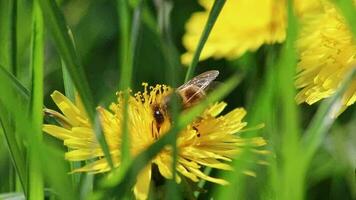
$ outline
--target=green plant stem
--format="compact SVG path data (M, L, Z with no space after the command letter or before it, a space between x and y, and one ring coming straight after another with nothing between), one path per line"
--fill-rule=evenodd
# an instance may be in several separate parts
M281 108L281 112L279 115L280 127L279 132L283 133L281 143L282 142L280 155L283 160L282 169L280 180L282 183L282 187L279 193L282 199L287 199L300 200L304 198L304 192L303 183L304 185L305 172L300 165L302 164L298 161L301 155L299 154L300 144L300 132L301 134L299 119L299 111L295 102L296 88L295 90L294 80L296 69L297 60L295 48L295 42L297 38L297 26L298 24L296 16L294 15L293 2L288 0L287 11L288 15L288 24L286 41L283 47L280 60L278 64L278 69L277 73L278 81L278 93L276 93Z
M120 32L120 39L121 43L119 44L119 48L121 51L120 57L121 61L120 68L121 69L119 86L121 91L123 91L123 100L124 104L123 111L123 119L122 134L121 159L122 167L125 167L126 164L129 163L130 157L130 142L128 126L128 100L130 95L128 90L131 84L133 66L132 57L132 51L130 39L131 38L130 33L130 23L131 19L129 6L127 0L117 0L117 10L119 18Z
M179 57L172 38L171 27L171 14L173 6L173 2L169 0L163 0L159 1L156 1L156 5L158 12L159 29L160 31L159 33L161 45L163 50L162 52L167 64L168 74L167 78L169 85L173 87L177 87L177 78L179 74L178 70L181 68L179 61ZM176 136L171 142L173 159L172 160L172 179L167 182L168 189L166 194L172 199L181 199L181 195L178 191L178 186L176 182L176 177L177 175L176 170L178 149L177 146L177 134ZM177 120L179 109L179 103L177 98L172 97L169 102L171 106L170 109L170 116L173 122Z
M199 42L194 54L192 62L186 74L185 81L186 83L193 75L196 67L198 62L199 62L199 58L205 44L216 21L226 1L227 0L215 0L215 1L209 15L208 19L201 36L199 40Z

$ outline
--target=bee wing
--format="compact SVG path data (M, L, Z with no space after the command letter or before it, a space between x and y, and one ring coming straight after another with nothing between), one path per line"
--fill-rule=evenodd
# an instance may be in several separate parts
M185 83L177 89L178 93L192 86L196 89L196 92L188 97L186 101L188 102L193 99L194 99L195 96L202 93L204 94L205 89L211 84L213 80L215 80L218 75L219 75L219 71L215 70L211 70L203 73L193 78L189 81Z
M204 91L211 82L216 79L216 78L219 74L219 71L215 70L210 70L212 71L207 71L203 73L198 75L182 85L176 90L183 90L183 89L191 85L193 85L197 87L202 91Z

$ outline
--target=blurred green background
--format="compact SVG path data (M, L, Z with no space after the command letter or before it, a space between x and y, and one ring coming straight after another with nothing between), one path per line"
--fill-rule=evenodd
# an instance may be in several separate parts
M118 89L120 73L118 68L120 51L119 25L115 0L63 0L58 2L68 25L72 31L76 49L88 80L96 105L107 105L116 99L115 93ZM283 45L265 45L255 52L246 54L241 58L231 61L210 59L199 63L195 74L214 69L219 70L220 74L217 80L222 83L233 73L245 74L242 82L224 99L228 104L227 112L236 107L245 107L248 113L247 120L251 127L261 123L266 123L266 128L250 134L257 134L266 138L269 144L267 148L275 153L271 157L282 163L276 166L278 172L283 165L278 152L284 146L288 146L281 138L281 132L267 123L266 119L273 115L275 119L268 119L279 124L278 113L280 104L272 96L266 104L262 104L260 98L268 98L260 95L265 93L277 96L278 91L266 89L267 74L271 70L268 60L273 59L272 63L277 63ZM356 163L356 113L354 107L349 107L335 122L326 135L309 166L304 185L306 193L305 199L356 199L355 169ZM147 82L151 85L162 83L168 83L169 71L167 62L164 58L159 36L150 26L142 21L137 42L137 50L134 60L132 87L133 91L142 90L141 82ZM31 16L32 2L27 0L17 0L17 15L16 74L17 79L27 88L31 89L31 71L29 67L32 20ZM55 90L64 91L61 59L55 47L50 31L46 27L45 31L44 106L57 109L49 95ZM271 182L270 166L258 166L254 168L258 177L241 177L237 180L245 182L239 192L246 199L275 199L276 195ZM197 2L190 0L176 0L171 14L171 37L180 55L186 50L182 45L182 37L185 31L184 26L191 14L202 9ZM11 193L21 190L16 177L16 171L12 163L8 147L5 141L4 134L0 134L0 194ZM318 105L308 106L304 104L298 106L302 130L306 129L316 112ZM10 0L1 0L0 11L1 28L5 28ZM204 188L208 190L199 197L203 199L207 199L213 196L213 188L222 187L207 182ZM44 140L62 151L58 155L64 154L66 150L60 142L46 135ZM144 7L157 19L157 8L152 1L148 1ZM177 72L178 85L183 83L186 67L182 66ZM0 35L0 45L4 45L9 41L6 35ZM5 65L4 52L0 52L0 64ZM272 79L273 85L280 84L277 79ZM65 162L69 172L69 163ZM218 171L211 172L217 175Z

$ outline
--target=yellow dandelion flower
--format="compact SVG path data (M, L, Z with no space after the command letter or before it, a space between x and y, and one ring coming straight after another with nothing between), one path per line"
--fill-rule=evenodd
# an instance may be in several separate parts
M286 16L286 0L228 0L225 4L211 32L199 59L202 60L212 57L217 59L221 58L236 59L247 51L256 51L261 45L266 44L280 43L285 40L287 23ZM214 1L208 0L199 0L199 3L203 6L205 10L201 12L197 12L193 14L186 24L186 32L183 38L183 44L188 51L181 56L182 63L187 64L191 62L196 47ZM310 12L315 12L319 9L319 4L317 0L299 0L295 2L296 11L300 16L305 15Z
M226 170L232 169L226 162L230 161L244 146L249 145L257 148L266 144L265 139L258 137L246 139L240 137L238 133L248 124L242 121L247 112L242 108L238 108L224 115L220 115L227 104L223 102L213 104L208 108L193 122L180 132L177 139L178 157L176 169L178 173L177 182L180 182L180 175L184 176L195 182L201 179L220 184L228 184L225 180L207 175L202 172L203 166ZM45 124L43 128L44 132L64 141L64 143L69 149L64 158L70 161L93 161L88 164L72 172L80 172L101 173L110 170L109 166L101 149L86 115L80 103L74 104L56 90L51 96L64 115L57 113L64 122L61 126ZM143 151L160 137L168 132L171 126L169 114L165 108L166 97L172 93L172 89L164 85L158 85L154 87L149 87L144 83L144 92L139 92L129 98L128 105L128 120L131 143L130 148L131 154L135 156ZM120 167L121 127L122 123L123 97L118 92L118 102L110 104L110 111L100 107L98 109L103 130L115 167ZM172 179L172 150L170 146L166 146L139 174L133 191L137 199L147 199L150 185L152 165L156 165L160 174L167 179ZM161 117L158 124L154 112L160 108ZM267 151L254 149L258 153L263 154Z
M298 103L307 102L305 103L312 104L320 100L331 96L335 92L346 75L356 64L356 44L352 37L352 35L341 14L329 3L324 3L324 13L314 16L314 18L304 22L299 39L297 42L298 49L300 53L300 60L298 64L298 73L296 81L296 86L301 89L296 97ZM356 101L356 80L353 81L343 96L341 112Z

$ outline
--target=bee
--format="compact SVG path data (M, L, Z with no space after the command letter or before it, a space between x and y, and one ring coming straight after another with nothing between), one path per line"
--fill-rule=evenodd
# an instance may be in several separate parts
M216 79L220 72L216 70L211 70L198 75L182 85L175 90L175 92L181 99L182 106L184 110L188 109L200 102L206 95L206 91L214 80ZM161 105L155 104L152 105L153 114L154 122L152 122L152 134L155 139L159 139L158 138L161 128L166 121L170 121L169 115L167 109L167 105L169 101L170 97L169 95L167 98ZM200 136L197 127L193 126L193 129L198 133L198 137ZM156 131L153 130L153 126L155 123Z
M203 73L193 78L176 89L176 91L182 99L182 104L184 109L190 108L191 107L196 104L203 99L206 95L206 89L208 89L210 85L216 78L219 74L219 71L215 70L211 70Z

